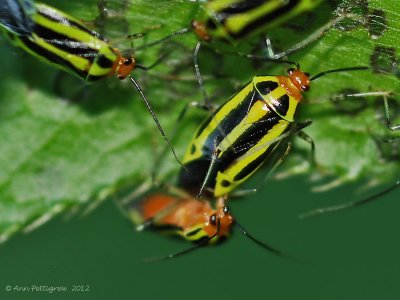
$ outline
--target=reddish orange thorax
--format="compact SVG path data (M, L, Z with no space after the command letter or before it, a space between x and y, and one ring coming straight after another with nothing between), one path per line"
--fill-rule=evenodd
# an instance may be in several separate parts
M122 56L118 49L114 49L115 52L118 56L113 65L110 75L116 74L118 79L122 80L126 78L135 68L136 66L136 62L133 56L129 58Z
M286 90L289 95L294 97L296 100L301 101L303 92L308 92L310 88L310 81L309 74L304 72L299 69L294 69L290 68L292 69L288 69L288 76L277 76L280 85Z
M208 33L205 25L203 22L199 22L199 21L194 20L191 22L191 26L198 37L202 40L207 41L207 42L211 40L211 36Z

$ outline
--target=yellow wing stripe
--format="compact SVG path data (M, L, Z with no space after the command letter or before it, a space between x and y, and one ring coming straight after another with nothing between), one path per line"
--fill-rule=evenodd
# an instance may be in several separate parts
M264 153L272 145L269 142L279 137L286 130L290 123L282 119L277 125L273 126L271 130L255 145L251 148L233 164L223 172L218 172L216 179L216 184L214 192L214 196L217 197L225 195L229 193L238 186L238 185L247 180L247 178L253 174L258 168L251 173L245 177L238 181L234 181L235 176L243 170L247 166L254 161ZM225 186L221 183L225 181L231 182L229 186Z
M228 116L243 100L253 89L253 84L249 83L240 91L224 104L217 112L209 122L207 126L203 129L201 134L196 138L193 139L184 156L183 163L200 158L203 154L202 147L210 135L216 130L217 130L222 120ZM193 146L195 147L195 151L192 153Z

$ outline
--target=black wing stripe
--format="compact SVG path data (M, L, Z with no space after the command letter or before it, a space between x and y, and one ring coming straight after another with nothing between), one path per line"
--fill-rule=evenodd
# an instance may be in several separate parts
M258 93L254 90L251 90L244 98L239 105L229 112L229 114L223 119L221 121L211 134L210 132L208 137L203 146L202 151L204 155L212 155L215 148L219 143L237 127L243 119L247 116L248 112L260 97ZM207 125L211 122L213 122L213 118L210 118ZM222 106L220 109L224 108Z
M222 154L218 160L219 165L218 169L223 172L227 169L238 159L246 153L259 143L271 129L278 124L281 119L275 112L271 111L267 114L265 116L242 133L242 135L236 139L234 143Z
M38 13L42 16L50 20L51 21L59 23L65 26L76 28L104 41L106 41L107 40L98 33L89 29L81 24L78 23L73 21L65 16L59 13L55 10L50 7L45 6L40 4Z
M77 68L72 64L68 61L53 53L33 42L30 39L26 38L20 38L21 42L28 48L42 58L58 65L60 65L76 73L79 77L83 77L84 79L87 75L87 72L79 69Z
M82 57L86 59L92 64L98 54L98 50L92 48L86 43L71 38L40 25L36 24L34 30L34 32L37 36L53 46L65 52Z
M229 33L231 37L235 39L239 39L247 35L261 27L266 23L269 23L277 19L288 12L299 4L300 0L290 0L288 4L279 8L279 9L275 10L264 15L256 19L252 22L250 23L239 32L235 33L231 31L230 33L228 29L226 29Z

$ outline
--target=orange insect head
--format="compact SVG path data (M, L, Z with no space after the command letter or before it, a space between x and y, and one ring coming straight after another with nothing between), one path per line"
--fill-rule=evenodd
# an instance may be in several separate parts
M202 40L207 41L207 42L211 40L211 36L207 33L206 27L203 22L199 22L199 21L194 20L191 22L191 26L198 37Z
M135 68L136 62L134 58L132 57L128 58L122 57L121 58L119 62L119 66L117 70L117 78L121 80L125 79L133 70Z
M118 49L114 49L114 51L118 56L118 57L114 63L112 70L112 74L116 73L117 74L117 78L121 80L125 79L135 68L136 66L136 61L134 57L132 56L127 58L127 57L122 56Z
M310 74L304 72L299 69L290 68L287 70L288 76L291 82L299 91L304 92L308 92L310 88Z
M224 206L219 206L218 208L213 214L206 216L207 218L205 223L204 230L209 236L210 237L218 233L219 236L227 236L234 221L232 216L231 215L227 206L223 205Z

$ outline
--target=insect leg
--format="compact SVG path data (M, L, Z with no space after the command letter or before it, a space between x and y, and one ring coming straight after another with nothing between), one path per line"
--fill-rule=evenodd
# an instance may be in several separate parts
M316 209L300 215L299 217L303 219L304 218L314 217L322 214L333 213L348 209L357 207L362 205L367 204L391 192L397 188L400 187L400 180L395 183L395 184L384 190L368 197L363 199L351 202L349 202L337 205L320 208Z
M104 0L99 0L97 4L98 12L98 16L93 20L90 23L96 27L102 35L108 36L108 33L112 33L113 29L118 29L119 32L126 32L129 28L129 24L125 15L129 8L130 2L126 0L110 3L110 1Z
M56 73L52 83L52 90L58 97L64 101L74 103L81 103L85 101L88 97L90 93L90 89L89 89L87 84L81 80L63 71L59 70ZM70 87L73 86L73 88Z
M199 85L201 91L203 95L203 105L211 110L211 105L209 99L209 98L205 89L203 79L201 74L200 69L198 62L198 54L200 50L202 43L200 40L196 45L193 56L193 61L196 75Z
M289 49L278 53L274 53L273 51L268 51L269 54L273 55L269 57L272 59L278 60L291 54L309 45L317 40L327 33L329 29L336 25L339 22L348 17L354 17L353 15L349 14L343 14L331 20L307 37L302 41L296 44ZM268 41L265 42L268 44Z
M152 262L176 258L194 251L202 247L207 245L211 240L219 235L221 226L220 224L220 220L218 217L217 222L217 229L215 234L202 240L198 243L182 251L162 257L151 258L149 259L145 259L145 262Z
M215 166L215 164L217 160L217 158L220 152L220 150L221 149L217 148L217 141L218 140L214 139L214 144L213 149L214 149L210 164L208 168L204 179L200 189L196 197L199 198L201 198L201 196L206 186L209 181L210 177Z
M150 201L146 197L154 184L149 180L148 180L127 195L117 201L116 202L117 206L121 211L124 216L134 224L140 224L135 227L136 231L142 231L153 226L172 211L180 204L182 199L188 197L186 193L167 184L162 185L160 189L174 197L174 201L166 204L150 217L146 219L142 216L142 206L146 206L146 201Z
M313 139L307 134L303 131L299 131L298 134L299 137L306 142L310 144L310 162L311 166L316 166L315 149L315 143Z
M337 95L333 98L330 100L335 101L346 100L346 98L355 97L367 97L382 96L383 100L385 119L386 117L386 124L389 130L393 131L397 131L400 130L400 124L393 125L390 116L390 111L389 107L388 98L391 94L390 92L384 91L378 91L374 92L367 92L357 93L345 94Z
M154 216L146 220L140 224L135 227L136 231L142 231L147 229L150 228L156 224L158 223L156 222L163 218L167 215L177 207L179 203L179 200L178 200L173 203L170 204L164 208L163 209L163 210L159 212Z
M393 131L397 131L400 130L400 124L394 125L392 123L390 118L389 107L387 96L388 95L383 95L384 110L385 110L386 123L389 130Z
M136 50L140 50L146 48L147 48L163 43L168 40L176 36L182 35L192 30L190 29L192 28L184 28L180 30L179 30L168 35L160 39L146 44L147 45L141 46L136 48Z

